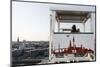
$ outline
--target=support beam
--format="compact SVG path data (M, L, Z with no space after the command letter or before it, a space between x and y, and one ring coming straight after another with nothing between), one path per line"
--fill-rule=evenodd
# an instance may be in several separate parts
M91 13L91 18L90 19L91 25L90 23L91 27L90 25L91 29L91 32L95 32L95 13Z
M58 22L58 32L60 32L60 22Z
M49 61L51 61L52 57L52 56L51 52L52 54L51 50L53 45L53 34L55 30L55 26L56 18L55 19L56 14L55 11L52 11L52 14L50 16L50 37L49 50ZM51 45L52 45L52 46L51 47Z

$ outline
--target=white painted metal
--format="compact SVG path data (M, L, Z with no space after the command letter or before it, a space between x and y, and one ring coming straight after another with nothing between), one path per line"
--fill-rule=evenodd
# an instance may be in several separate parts
M51 10L57 11L61 10L59 11L82 11L91 12L95 12L95 6L91 6L79 5L69 5L65 4L67 5L57 5L55 6L51 5Z
M59 5L53 6L55 5L50 5L51 7L50 9L52 13L51 15L51 19L50 26L51 24L50 28L51 26L50 30L51 28L50 33L50 44L49 48L50 46L49 53L49 59L51 63L64 61L64 62L77 61L89 61L90 59L90 57L76 57L72 56L74 57L70 56L64 56L64 58L57 58L50 52L52 52L51 49L59 49L59 45L60 43L60 48L67 48L69 45L69 41L72 40L73 36L77 39L76 40L75 44L76 44L78 45L75 45L79 47L82 43L84 47L90 48L94 50L95 52L94 43L94 36L93 36L95 32L95 6L87 6L73 5ZM56 21L56 11L76 11L91 12L88 14L91 14L91 18L90 16L91 21L90 24L91 22L90 28L91 26L91 31L89 31L86 35L85 31L86 27L85 29L85 23L82 23L84 21L80 21L78 22L83 24L84 28L84 33L80 34L68 34L69 33L65 34L59 34L59 32L61 32L60 30L60 21L58 21ZM54 34L55 30L55 22L58 22L58 30L58 34ZM69 22L73 22L75 21L71 21ZM64 20L62 21L61 22L63 22L63 21L65 22ZM68 23L69 21L66 20ZM51 47L52 45L53 47L53 48ZM66 36L68 35L68 37Z
M50 38L49 51L49 60L51 60L51 55L52 57L51 52L52 47L51 47L53 44L52 45L53 41L53 35L55 27L55 23L54 22L56 21L55 16L56 15L55 11L52 11L52 12L51 16L50 14L51 18L50 21L51 19L50 24Z
M95 13L91 13L91 18L89 19L91 19L90 23L91 21L91 27L90 25L91 29L92 30L90 31L95 33Z

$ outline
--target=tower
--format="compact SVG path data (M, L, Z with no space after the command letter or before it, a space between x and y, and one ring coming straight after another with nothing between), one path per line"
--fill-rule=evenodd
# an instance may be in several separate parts
M58 46L59 54L60 52L60 42Z
M83 46L81 43L81 48L82 50Z
M19 43L19 37L17 37L17 43Z
M69 46L70 49L72 47L71 43L71 39L70 41Z
M74 46L74 41L75 43L74 35L73 37L73 48Z

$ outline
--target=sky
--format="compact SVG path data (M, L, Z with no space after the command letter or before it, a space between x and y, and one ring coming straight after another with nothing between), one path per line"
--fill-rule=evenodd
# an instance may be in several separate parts
M13 41L17 41L16 40L18 36L20 40L27 40L34 41L38 41L45 40L43 41L47 40L45 41L49 40L49 31L50 27L49 25L51 24L47 23L51 21L49 20L48 20L50 16L49 14L49 10L48 10L47 6L39 5L40 4L29 3L15 2L13 2L12 5L13 5L12 8L12 23L13 21L12 26L12 37Z
M70 9L69 7L62 5L55 5L57 4L53 5L40 3L36 3L20 2L12 2L12 40L14 41L18 40L17 39L18 36L20 40L24 40L35 41L39 41L44 40L42 41L47 41L51 38L49 38L50 32L50 17L51 11L50 13L50 8L55 7L58 9L61 8L61 9L65 9L66 7ZM77 24L75 25L79 27L77 28L80 28L83 33L83 25L81 24ZM65 24L65 27L70 28L72 28L70 27L74 24L67 24L67 27ZM87 31L91 30L90 29L89 24L86 25L89 25L85 27L87 27L86 30ZM61 27L63 28L64 27L63 23ZM63 8L60 7L63 6ZM57 28L57 26L54 27ZM59 7L56 7L57 6Z
M31 41L49 41L50 37L49 39L50 33L50 14L51 14L50 10L50 5L46 4L39 3L35 3L19 2L12 2L12 40L14 41L18 40L17 39L18 36L20 41L24 40ZM90 36L86 35L81 35L80 38L78 36L74 36L77 38L76 41L76 42L78 45L79 47L81 44L85 44L83 45L92 49L94 49L94 42L91 42L95 39L93 37L91 38L91 34ZM56 35L58 36L56 37L55 38L56 41L54 41L55 47L58 48L58 46L59 42L63 44L62 47L66 47L66 45L65 45L67 41L67 47L69 44L69 40L63 37L67 37L65 35L61 36ZM67 24L67 27L66 25L64 26L63 23L61 27L63 28L63 27L71 28L72 25L71 24ZM81 29L82 29L81 31L83 32L83 25L78 24L75 26L77 26ZM86 29L86 31L89 31L90 29L90 24L87 24ZM51 7L55 7L58 6L60 8L61 6L60 5L52 5ZM66 8L66 6L62 6L65 8L61 8L62 9ZM89 39L88 40L89 37L92 40L88 41ZM72 35L71 38L69 39L72 39ZM87 39L84 38L87 37ZM82 38L84 39L81 39ZM62 40L59 40L60 39Z
M92 34L76 34L78 35L72 34L65 34L67 35L61 34L56 34L54 38L53 45L53 46L55 49L59 49L59 44L60 46L60 48L65 48L69 47L70 41L71 39L71 44L73 47L73 36L75 41L76 47L81 47L79 46L83 45L83 47L93 49L91 50L95 50L94 46L95 48L94 38Z

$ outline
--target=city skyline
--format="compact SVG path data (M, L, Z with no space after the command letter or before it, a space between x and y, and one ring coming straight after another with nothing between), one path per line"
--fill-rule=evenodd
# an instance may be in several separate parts
M19 37L20 37L20 40L24 40L25 38L25 40L36 41L46 40L47 42L50 38L50 13L51 15L50 8L52 8L54 6L60 7L61 5L60 6L55 4L50 4L34 3L18 2L12 2L12 40L15 41L16 41L16 38ZM72 28L70 27L74 24L70 24L64 25L62 23L61 27ZM83 33L83 25L81 24L77 24L75 25L79 27L77 28L81 28L80 29ZM90 26L89 26L90 24L88 23L86 27L86 31L89 31L90 30ZM57 29L57 25L56 24L55 29ZM65 9L65 7L63 4L62 7L63 5ZM90 21L89 19L88 21Z

